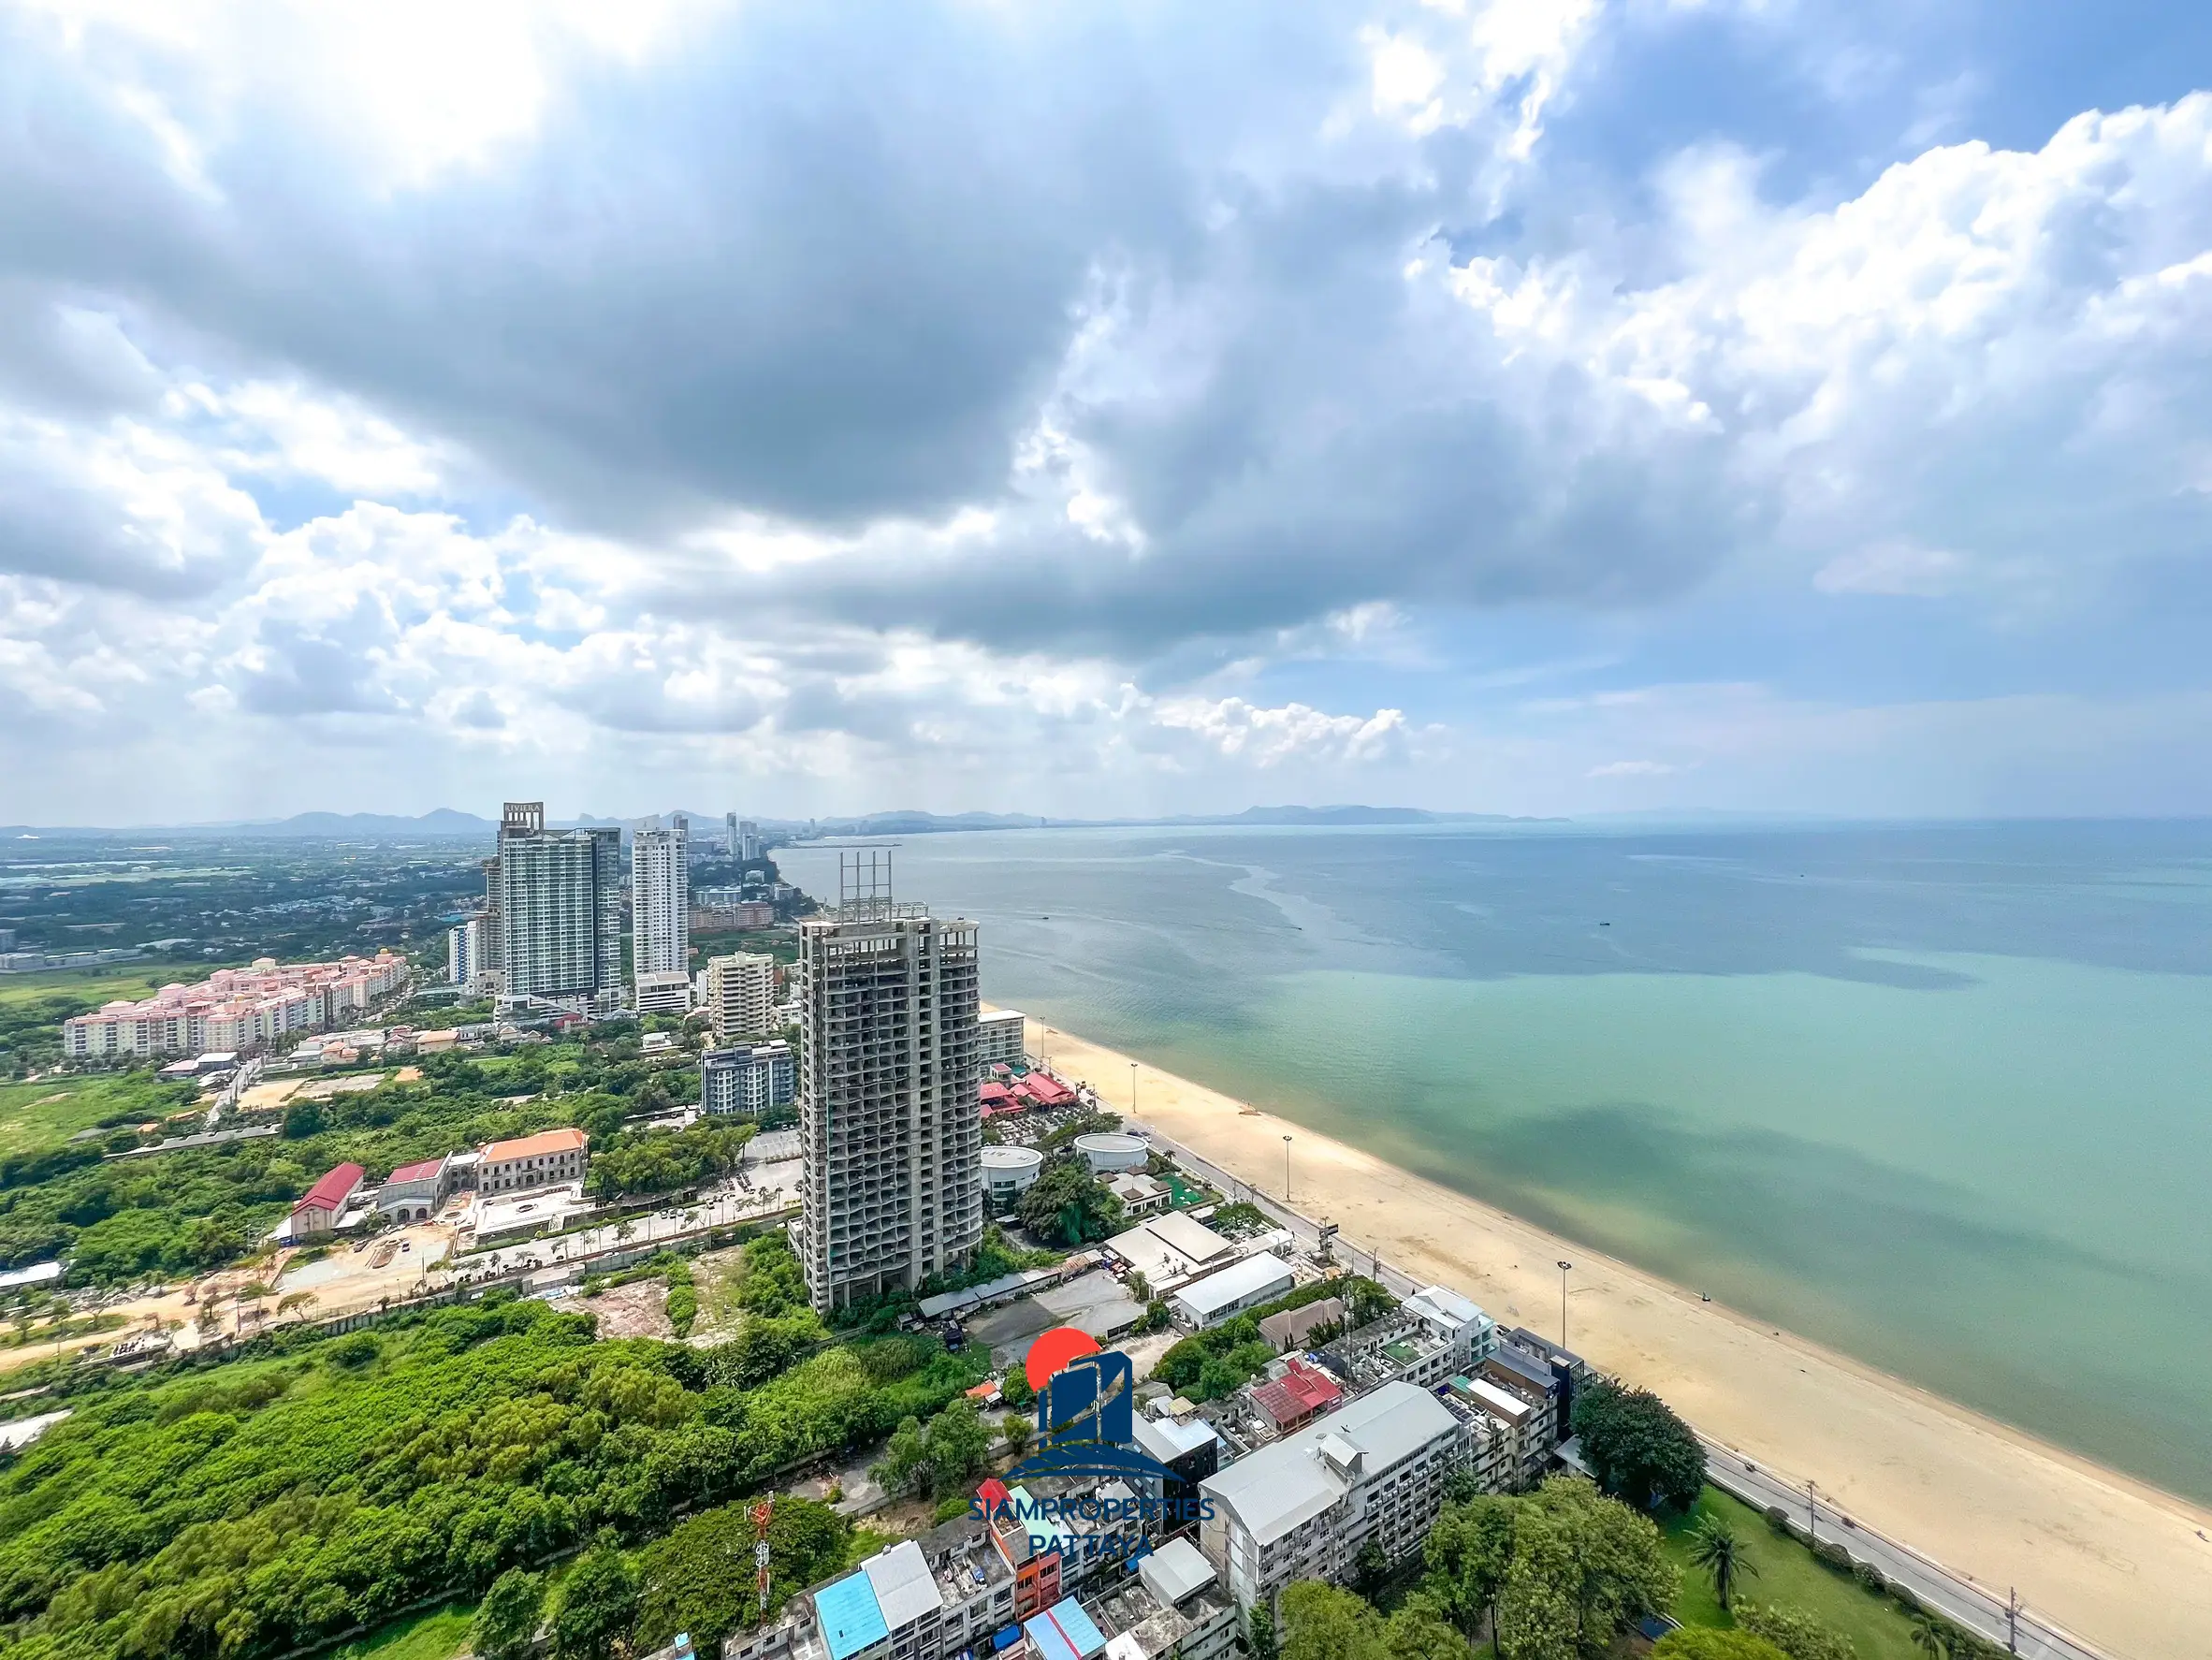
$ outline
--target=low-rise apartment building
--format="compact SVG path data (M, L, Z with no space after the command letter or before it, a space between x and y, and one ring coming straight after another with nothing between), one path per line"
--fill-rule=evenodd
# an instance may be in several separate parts
M62 1053L78 1060L201 1054L209 1050L255 1051L288 1038L290 1034L328 1028L402 987L409 977L405 958L386 951L374 958L348 957L334 962L285 965L262 957L244 969L219 969L196 984L171 983L143 1001L115 1000L92 1013L71 1017L62 1025Z
M1214 1514L1201 1522L1200 1546L1241 1609L1267 1601L1297 1579L1346 1581L1361 1551L1372 1541L1392 1564L1419 1549L1441 1507L1448 1479L1469 1462L1468 1422L1426 1390L1394 1381L1308 1426L1230 1464L1201 1484Z
M1139 1560L1137 1575L1083 1605L1094 1626L1104 1637L1104 1660L1224 1660L1235 1648L1241 1626L1236 1607L1220 1588L1215 1571L1189 1540L1176 1537Z

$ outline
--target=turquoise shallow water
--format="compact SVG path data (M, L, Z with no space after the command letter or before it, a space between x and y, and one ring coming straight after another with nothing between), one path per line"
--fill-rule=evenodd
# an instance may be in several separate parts
M986 994L1304 1122L2161 1485L2212 1500L2212 826L2162 823L1882 827L1760 833L1043 831L914 838L898 851L900 892L984 925ZM835 891L834 854L792 849L785 865L811 892Z

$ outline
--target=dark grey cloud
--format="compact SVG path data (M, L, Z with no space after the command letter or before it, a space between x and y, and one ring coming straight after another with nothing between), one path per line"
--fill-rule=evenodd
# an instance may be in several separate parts
M1393 158L1315 137L1332 106L1363 103L1368 71L1356 14L1218 7L1203 20L1109 7L1007 18L986 7L749 7L669 63L570 63L540 131L492 164L386 192L361 188L357 161L270 95L226 109L196 191L137 119L52 68L21 22L0 78L22 117L6 152L0 240L25 277L121 296L179 355L301 373L474 450L559 518L652 537L735 507L835 529L998 502L1009 535L957 563L837 561L727 593L727 604L987 640L1011 632L1145 656L1187 640L1289 625L1365 599L1636 601L1680 589L1714 553L1681 529L1703 474L1681 456L1565 462L1408 308L1399 266L1438 223L1475 218L1482 137L1450 130ZM1014 446L1049 406L1146 533L1142 558L1006 497ZM1119 284L1142 377L1199 382L1171 393L1062 385L1073 342Z

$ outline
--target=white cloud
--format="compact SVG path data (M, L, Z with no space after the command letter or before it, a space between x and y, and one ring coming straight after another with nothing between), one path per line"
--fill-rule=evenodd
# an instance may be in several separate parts
M1956 592L1969 577L1969 561L1953 550L1925 547L1905 540L1889 540L1837 556L1814 573L1813 587L1826 593L1853 593L1935 598Z

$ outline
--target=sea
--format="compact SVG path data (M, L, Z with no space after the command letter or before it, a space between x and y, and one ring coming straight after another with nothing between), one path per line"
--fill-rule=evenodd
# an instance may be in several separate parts
M896 895L980 923L984 996L1284 1115L2159 1486L2212 1502L2212 824L2198 821L1608 828L1575 824L1449 823L1383 827L1044 829L909 836L892 851ZM780 850L786 874L817 895L837 892L835 848Z

